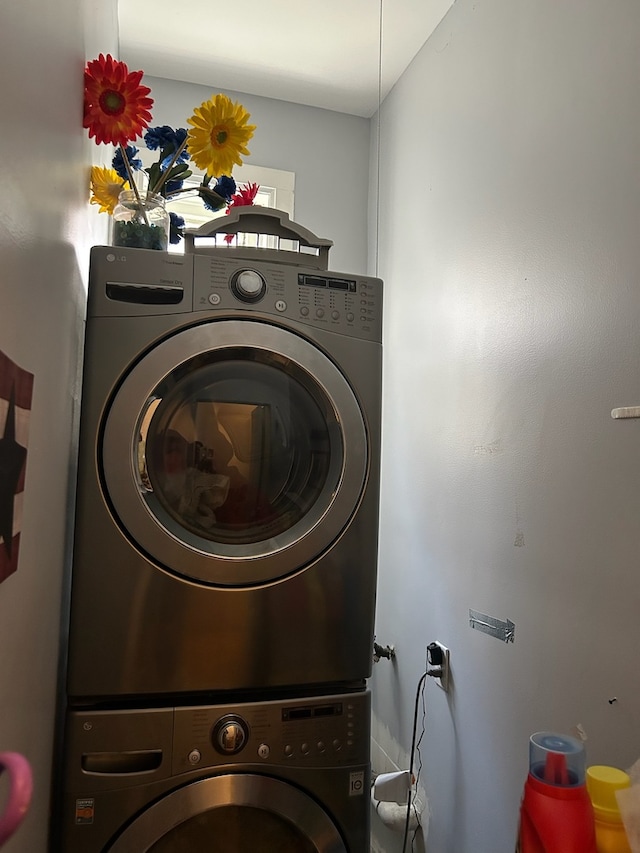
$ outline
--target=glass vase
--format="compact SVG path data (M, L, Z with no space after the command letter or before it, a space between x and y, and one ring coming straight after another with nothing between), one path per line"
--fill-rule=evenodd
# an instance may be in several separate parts
M166 209L164 197L158 194L142 192L138 198L133 190L122 190L113 213L113 233L112 240L114 246L163 250L167 249L169 237L169 214Z

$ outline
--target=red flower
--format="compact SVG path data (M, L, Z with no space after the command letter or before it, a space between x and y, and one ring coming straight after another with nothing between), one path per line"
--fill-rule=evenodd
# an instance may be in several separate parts
M139 84L143 75L142 71L129 72L126 63L115 60L109 55L100 54L98 59L88 62L84 74L84 110L83 127L88 129L90 138L94 137L97 144L106 143L126 145L141 135L151 119L150 109L154 101L148 97L151 89Z
M247 183L231 197L226 213L228 214L233 206L248 206L253 205L256 196L259 190L259 185L255 183ZM224 239L227 243L231 243L235 235L233 234L227 234Z
M255 183L246 183L244 187L237 191L232 197L227 210L227 214L231 208L235 206L246 206L253 205L256 196L259 190L259 185Z

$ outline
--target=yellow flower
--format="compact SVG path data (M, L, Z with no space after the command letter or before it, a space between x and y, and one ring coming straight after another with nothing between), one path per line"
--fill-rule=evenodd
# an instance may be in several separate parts
M211 176L218 177L231 174L234 164L242 165L241 155L246 155L250 153L246 147L254 132L256 126L246 124L251 115L240 104L232 102L226 95L217 94L208 101L202 103L200 107L195 109L194 115L186 121L193 128L188 131L188 149L192 160L197 168L201 169Z
M112 214L117 203L120 192L129 188L129 183L122 180L114 169L106 167L92 166L90 184L92 194L90 200L90 204L100 204L99 212Z

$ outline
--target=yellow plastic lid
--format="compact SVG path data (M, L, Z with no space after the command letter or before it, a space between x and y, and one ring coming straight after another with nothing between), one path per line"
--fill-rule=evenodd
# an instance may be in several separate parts
M621 820L615 791L630 787L631 781L627 773L617 768L603 765L595 765L587 768L586 775L586 786L595 811L601 812L603 817L613 820Z

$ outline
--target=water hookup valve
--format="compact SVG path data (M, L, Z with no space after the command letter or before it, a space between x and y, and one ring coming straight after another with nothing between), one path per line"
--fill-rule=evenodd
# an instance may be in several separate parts
M395 647L390 645L382 646L375 642L375 638L374 636L373 649L373 660L376 664L382 657L390 660L395 657Z

